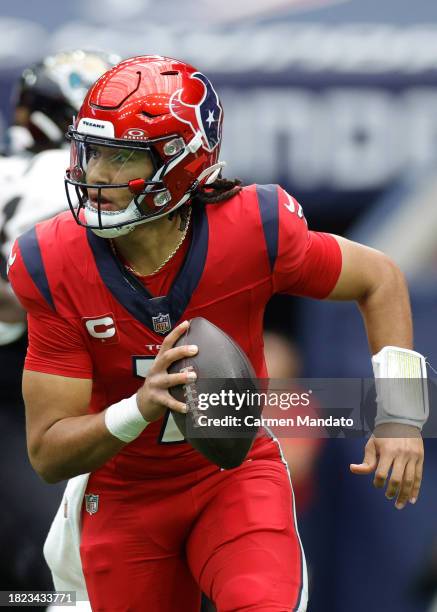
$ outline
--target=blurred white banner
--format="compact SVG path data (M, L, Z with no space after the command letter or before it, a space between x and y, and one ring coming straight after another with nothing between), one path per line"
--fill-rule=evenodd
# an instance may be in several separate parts
M248 18L261 17L274 17L276 13L286 12L288 15L292 10L305 11L351 1L349 0L241 0L237 3L233 0L222 0L217 11L217 0L201 0L201 4L206 5L201 12L204 13L204 17L214 15L214 20L221 21L234 21ZM205 14L205 8L207 9Z

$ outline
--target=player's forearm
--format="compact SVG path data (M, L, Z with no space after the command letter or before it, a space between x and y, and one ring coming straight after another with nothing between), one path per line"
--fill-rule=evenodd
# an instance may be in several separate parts
M379 267L375 272L374 282L367 291L358 301L359 307L365 323L371 354L376 354L385 346L389 345L412 349L413 337L411 311L408 290L404 277L399 268L388 259L380 259Z
M37 442L29 445L29 456L33 467L42 478L49 483L53 483L76 476L76 475L93 471L100 467L117 453L125 444L110 433L105 425L104 412L97 414L72 417L62 419L53 424L40 438Z

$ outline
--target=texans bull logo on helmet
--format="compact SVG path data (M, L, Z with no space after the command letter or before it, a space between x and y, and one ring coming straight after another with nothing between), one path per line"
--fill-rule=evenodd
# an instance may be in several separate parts
M196 72L189 77L198 80L204 85L204 93L202 99L196 104L189 104L183 101L183 89L180 89L173 94L170 100L169 105L171 113L179 120L191 126L194 135L200 130L202 134L203 147L208 151L213 151L221 141L221 125L222 108L217 94L209 80L201 72Z

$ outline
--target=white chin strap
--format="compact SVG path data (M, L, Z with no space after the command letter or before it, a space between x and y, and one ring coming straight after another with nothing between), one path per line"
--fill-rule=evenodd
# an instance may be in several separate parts
M120 211L101 211L100 216L102 227L101 229L92 228L92 230L97 236L109 239L116 238L127 234L134 230L137 226L144 223L151 222L168 215L176 210L186 202L191 197L191 193L186 193L172 209L146 218L139 218L141 214L138 209L133 198L125 209ZM226 162L218 162L202 171L197 179L199 183L209 184L215 181L226 164ZM85 207L84 216L87 224L93 226L99 225L99 215L97 209L86 202ZM107 225L122 224L128 222L132 222L125 225L114 227L104 227Z
M201 185L204 180L204 184L210 184L214 182L219 176L222 169L226 166L226 162L222 161L224 162L219 162L207 168L199 175L197 179Z

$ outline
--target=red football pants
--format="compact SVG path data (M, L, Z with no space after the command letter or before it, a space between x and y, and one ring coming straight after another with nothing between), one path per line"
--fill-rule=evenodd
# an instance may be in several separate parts
M86 583L93 611L175 612L198 612L200 608L200 588L214 602L219 612L253 611L272 612L304 611L306 607L306 568L294 517L294 502L286 466L279 460L248 460L236 470L224 471L212 466L198 472L152 480L121 480L105 468L92 474L86 492L99 496L98 509L93 515L83 511L81 554Z

